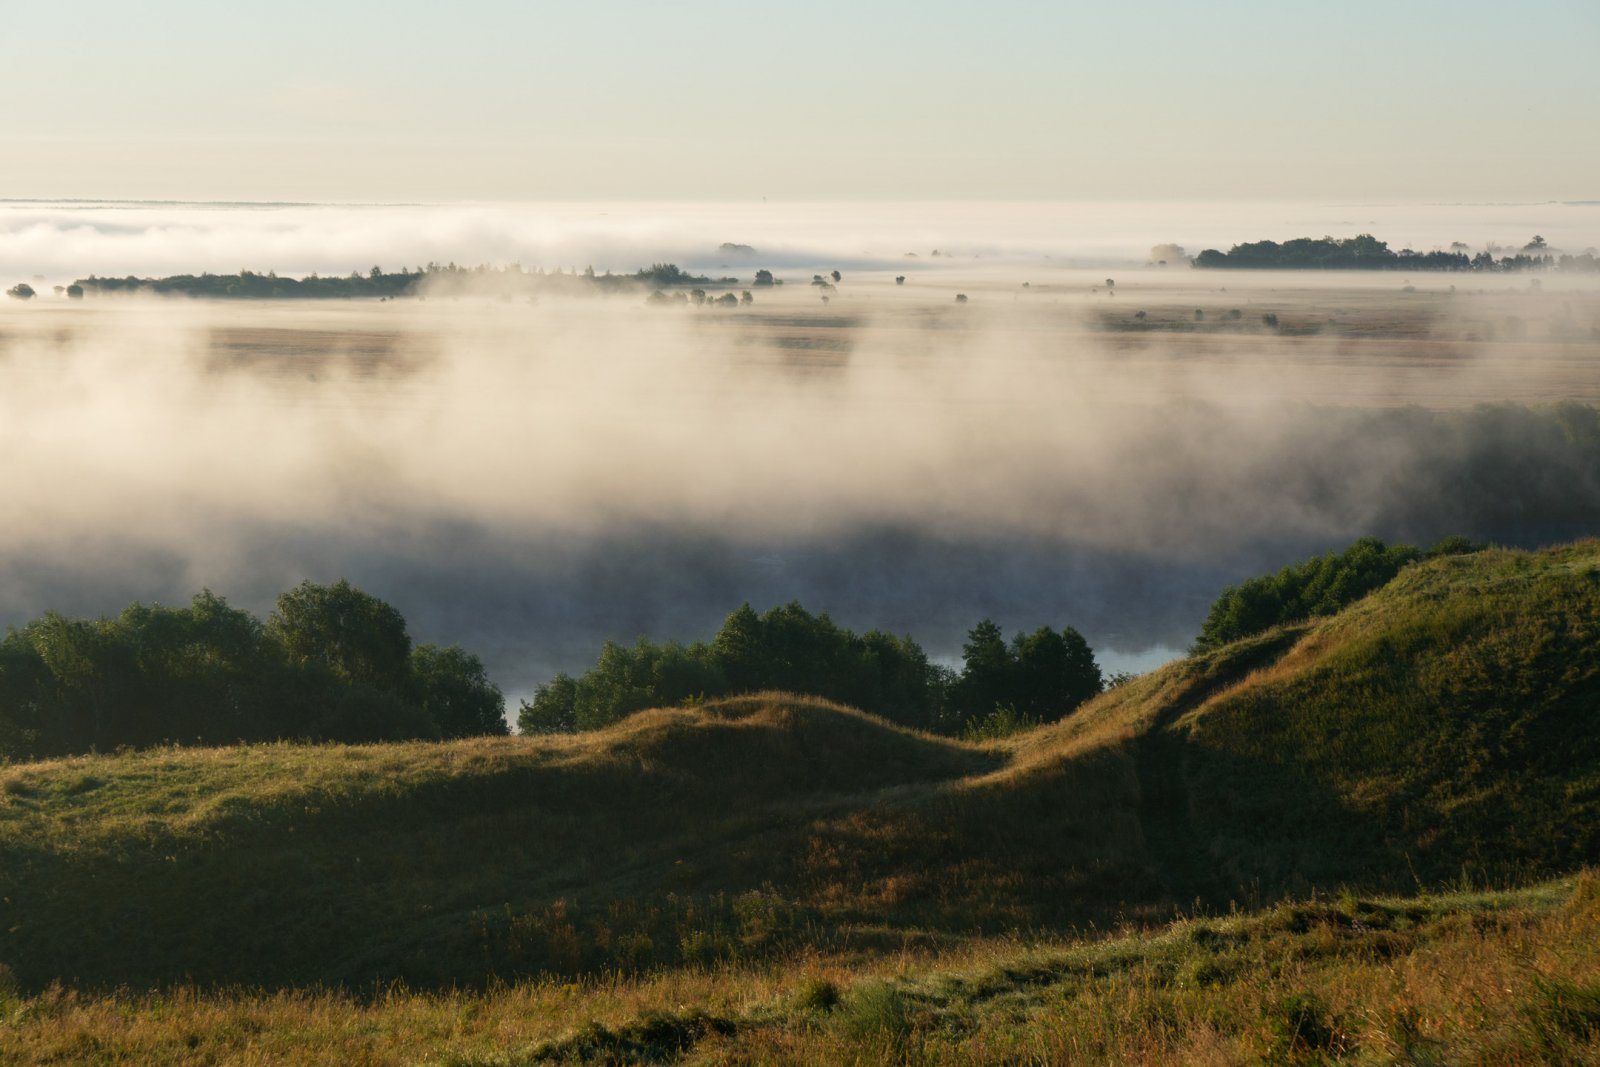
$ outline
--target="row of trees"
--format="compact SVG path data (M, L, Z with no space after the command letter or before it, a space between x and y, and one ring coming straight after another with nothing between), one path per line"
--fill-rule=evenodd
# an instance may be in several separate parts
M1235 245L1227 253L1207 248L1192 260L1196 268L1241 269L1320 269L1508 272L1552 269L1583 272L1600 271L1600 265L1591 249L1580 255L1555 255L1541 236L1535 236L1520 252L1498 258L1488 249L1469 257L1465 246L1457 243L1448 251L1417 252L1408 248L1396 252L1368 233L1349 238L1300 238L1281 243L1268 240Z
M523 733L561 733L602 728L645 708L676 705L716 696L771 689L813 694L858 707L908 727L957 734L1003 707L1037 722L1059 718L1102 689L1102 676L1089 647L1077 630L1054 631L1047 627L1006 642L998 626L986 619L968 634L962 673L932 662L913 639L876 630L859 635L834 623L826 613L814 615L795 602L759 614L747 603L729 615L713 640L686 645L641 640L632 647L606 642L594 668L577 678L561 673L521 706L517 721Z
M696 288L686 293L679 291L670 295L660 290L653 291L646 301L647 306L691 305L697 306L728 307L747 306L755 302L750 290L743 290L739 297L727 291L718 296L709 296L704 289Z
M712 278L691 274L670 263L659 263L631 274L595 273L592 267L569 273L511 266L461 266L451 262L389 272L375 265L365 275L356 270L347 276L320 276L314 273L299 279L243 270L237 274L189 274L155 278L103 278L92 276L73 283L80 293L147 293L230 299L387 299L435 294L473 293L477 295L528 296L553 290L614 292L631 290L713 284ZM736 278L722 278L721 284L735 284Z
M52 613L9 632L0 644L0 758L24 759L161 744L219 744L287 739L352 742L506 734L503 697L486 676L480 659L456 647L412 644L404 619L396 609L341 580L329 586L307 582L277 598L276 609L265 622L206 590L181 609L135 604L114 618L75 619Z
M1449 537L1425 551L1409 544L1387 545L1378 538L1360 538L1341 553L1330 553L1227 588L1212 606L1190 653L1200 654L1280 625L1335 613L1391 581L1403 567L1422 559L1475 552L1482 548L1463 537Z

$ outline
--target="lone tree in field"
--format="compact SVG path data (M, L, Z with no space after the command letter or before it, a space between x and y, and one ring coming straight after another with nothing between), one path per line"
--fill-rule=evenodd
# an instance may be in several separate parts
M768 287L774 285L774 280L771 270L761 269L756 272L754 278L753 285L757 287Z
M835 270L831 272L831 277L836 284L842 281L841 271Z
M896 276L895 281L896 285L903 285L906 280L906 276L902 275L900 276Z
M30 299L35 296L35 291L31 286L26 283L19 283L6 291L10 298L25 300Z
M81 285L74 283L66 288L65 292L68 299L79 300L84 297L84 290Z

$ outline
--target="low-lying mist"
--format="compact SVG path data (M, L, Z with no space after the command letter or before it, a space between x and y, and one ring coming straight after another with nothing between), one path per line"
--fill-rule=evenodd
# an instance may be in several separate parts
M0 289L33 277L60 285L91 274L113 277L249 270L343 275L379 264L392 269L429 263L513 263L627 273L657 261L748 276L753 267L843 269L898 265L923 271L976 262L1100 265L1145 263L1154 244L1174 242L1191 252L1255 240L1371 233L1393 245L1425 251L1461 241L1475 251L1490 247L1518 248L1537 233L1554 249L1574 253L1600 243L1600 205L1577 203L1395 205L1275 202L1059 203L893 203L789 202L462 204L415 205L246 204L0 200Z
M514 698L559 670L586 667L604 638L702 638L735 606L796 600L849 626L911 632L935 654L957 655L964 630L985 615L1007 628L1076 625L1113 669L1184 647L1222 586L1367 534L1427 543L1449 534L1527 545L1600 532L1600 426L1590 408L1470 407L1505 395L1570 396L1570 380L1596 382L1594 345L1425 345L1421 357L1386 362L1330 340L1299 353L1273 336L1129 338L1100 330L1080 305L1022 305L998 294L962 308L882 287L823 306L801 286L762 294L753 309L644 308L636 297L515 303L471 300L301 306L110 300L0 312L0 442L9 458L1 494L0 621L19 623L44 611L114 612L132 600L178 602L205 586L254 611L300 580L344 577L401 608L418 639L466 645Z

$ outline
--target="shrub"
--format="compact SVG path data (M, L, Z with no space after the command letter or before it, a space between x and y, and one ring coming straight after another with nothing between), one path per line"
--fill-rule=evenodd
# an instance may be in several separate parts
M968 720L962 732L963 739L970 742L978 742L1008 737L1038 725L1039 721L1019 714L1008 705L997 708L985 717Z
M825 1013L833 1011L841 1001L841 992L838 986L829 979L808 975L801 983L795 995L794 1006L801 1011L813 1013Z

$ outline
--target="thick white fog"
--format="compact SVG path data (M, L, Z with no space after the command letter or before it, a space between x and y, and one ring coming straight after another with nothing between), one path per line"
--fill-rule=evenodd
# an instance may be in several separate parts
M1068 219L1006 205L918 219L910 209L814 208L775 217L753 207L685 209L654 225L648 212L575 208L521 215L509 209L113 208L49 205L6 209L3 263L49 277L248 268L348 273L351 264L486 260L630 270L724 238L758 247L726 268L745 282L763 265L788 281L742 309L646 308L640 293L584 299L260 303L141 299L7 301L0 309L0 445L8 458L0 488L0 621L17 624L46 610L114 612L133 599L180 602L204 585L257 612L299 580L345 577L402 608L419 639L465 644L512 695L591 661L602 639L706 637L730 608L796 599L849 625L908 631L945 657L983 615L1007 628L1075 624L1112 667L1147 664L1184 646L1223 585L1368 534L1427 542L1454 533L1526 544L1600 531L1600 465L1582 417L1472 406L1487 401L1600 401L1599 293L1592 279L1265 275L1243 276L1123 265L1111 296L1102 274L1027 256L1141 257L1157 239L1226 231L1237 238L1362 229L1404 239L1403 225L1281 222L1263 235L1237 220ZM1578 239L1582 209L1555 206L1409 219L1414 232L1540 231L1552 245ZM838 263L824 249L852 249L867 262L910 244L967 251L967 259L905 260L903 287L885 269L849 270L825 307L801 262ZM1140 307L1242 312L1237 330L1190 335L1110 330ZM1335 331L1293 342L1253 326L1266 310L1401 331L1399 340Z

